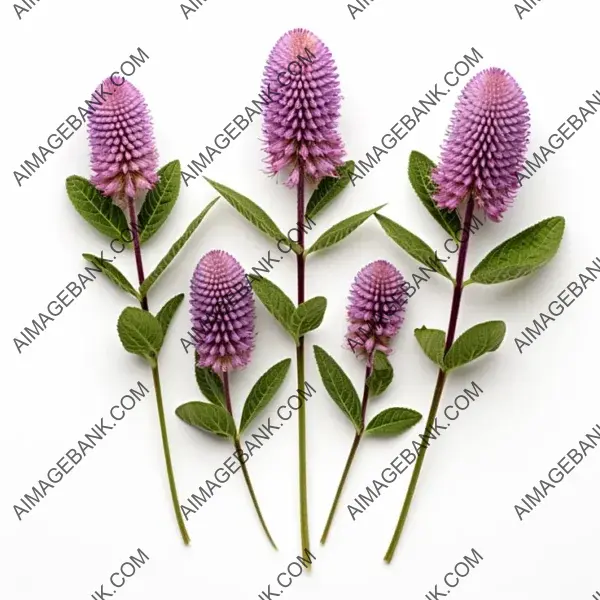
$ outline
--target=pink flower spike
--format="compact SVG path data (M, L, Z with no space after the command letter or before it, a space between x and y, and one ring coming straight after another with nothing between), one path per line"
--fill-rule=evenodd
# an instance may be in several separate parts
M391 354L390 341L397 334L404 320L404 315L407 298L404 279L396 267L384 260L378 260L363 267L356 276L351 288L347 310L349 324L346 336L348 347L360 356L367 358L367 363L371 365L375 351L380 350L387 355Z
M91 167L94 174L91 181L99 190L119 204L126 198L136 199L144 192L152 189L158 180L157 172L158 160L151 120L147 106L141 93L129 82L121 77L114 80L121 84L115 84L110 78L105 80L96 91L95 98L102 98L102 104L91 112L88 121L89 140L92 152Z
M292 169L285 184L292 188L299 183L301 173L315 183L326 176L337 176L336 168L343 163L344 150L343 143L337 129L341 99L337 70L330 51L312 32L304 29L294 29L283 35L272 49L264 71L262 87L263 96L268 103L264 111L263 133L269 173L276 174L287 167Z
M530 122L529 110L522 90L510 74L498 68L489 68L476 75L466 84L455 107L439 165L432 174L432 178L439 188L434 198L439 207L454 210L472 193L476 204L493 221L500 221L504 212L512 204L518 189L518 174L525 161Z
M242 267L233 256L221 250L212 250L202 257L194 272L191 283L190 304L195 346L198 354L198 367L211 367L215 372L220 373L242 368L249 364L254 344L254 297L249 283Z

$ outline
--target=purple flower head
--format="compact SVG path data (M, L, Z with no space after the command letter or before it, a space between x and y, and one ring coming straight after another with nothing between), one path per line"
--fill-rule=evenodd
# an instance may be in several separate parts
M152 189L158 179L156 171L158 159L150 116L143 96L132 84L122 78L116 78L117 85L110 78L103 81L95 96L105 100L89 114L88 130L92 154L91 158L93 175L91 182L106 195L116 200L135 198L142 192Z
M338 78L334 61L328 48L310 31L303 29L294 29L283 35L271 51L263 76L262 91L267 103L264 112L263 132L269 173L275 174L287 167L293 168L285 184L291 187L297 185L302 173L315 183L325 176L336 176L336 168L341 165L344 152L343 143L337 129L341 99Z
M455 106L448 134L442 150L441 162L431 176L439 188L434 198L440 208L455 209L471 192L478 207L483 209L491 221L500 221L503 213L512 203L516 195L518 186L518 173L524 163L530 123L528 106L522 90L510 74L498 68L489 68L476 75L466 84Z
M233 256L221 250L212 250L203 256L196 267L191 282L190 304L195 346L198 354L198 367L211 367L217 373L244 367L250 362L254 341L254 300L251 288L242 267Z
M391 354L390 344L391 339L399 330L403 322L407 297L404 280L400 272L390 263L384 260L378 260L363 267L356 276L351 288L347 310L349 324L346 336L348 347L354 352L367 358L368 364L372 364L374 352L378 349L386 354Z

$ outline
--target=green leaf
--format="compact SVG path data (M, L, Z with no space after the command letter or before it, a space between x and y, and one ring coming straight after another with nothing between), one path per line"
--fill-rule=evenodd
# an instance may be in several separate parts
M137 291L122 273L102 256L98 257L85 253L82 256L96 267L100 269L105 276L123 290L139 300L141 299Z
M478 358L484 354L490 352L497 350L503 341L506 331L505 323L501 321L490 321L478 324L464 332L453 344L445 356L444 363L447 371L468 363Z
M428 358L429 358L441 368L445 371L444 357L444 353L446 333L444 331L436 329L430 329L424 326L414 330L414 334L419 344Z
M175 412L177 416L190 425L207 432L212 433L220 437L235 439L236 433L235 424L231 415L226 409L218 405L195 401L180 405Z
M166 336L170 323L174 315L184 298L184 294L181 293L168 300L166 304L161 308L156 317L160 324L164 335Z
M411 257L442 275L451 281L454 281L452 277L434 251L424 242L418 237L392 220L377 213L375 216L386 233L393 241L408 253Z
M397 435L409 429L421 420L422 416L419 412L407 408L393 407L384 410L373 418L366 427L365 434L373 436L388 436Z
M163 331L159 320L148 312L136 307L128 307L124 309L119 317L117 327L119 337L126 351L144 357L153 365L161 347L164 337Z
M140 211L138 225L140 233L140 243L142 244L151 238L159 229L167 219L173 208L178 198L180 189L181 177L181 170L179 161L175 160L162 167L158 172L159 180L157 184L147 195Z
M240 426L240 433L244 431L255 417L266 407L282 384L290 367L291 359L288 358L281 361L273 366L263 374L253 386L248 396L243 409Z
M295 334L295 338L298 339L310 331L314 330L319 327L323 320L327 305L327 301L325 297L319 296L310 299L299 305L296 309L292 317L292 327Z
M475 268L471 274L469 282L485 284L493 284L513 280L528 275L548 263L558 251L563 235L565 227L565 219L561 217L550 217L524 230L515 236L505 241L490 252Z
M302 254L302 249L299 244L293 241L280 231L278 227L265 211L250 199L227 187L211 180L205 177L206 181L225 198L225 200L245 218L258 229L269 237L277 242L286 239L296 254Z
M248 276L246 277L250 280L252 288L265 307L294 339L297 343L297 339L296 330L293 325L293 319L296 308L291 299L277 286L269 280L263 277Z
M382 352L378 350L375 353L373 361L373 369L367 381L368 388L371 396L376 396L382 394L392 382L394 373L393 368L386 355Z
M226 406L225 394L222 381L212 368L198 366L198 355L196 351L194 363L195 367L195 375L198 386L203 395L213 404L224 407Z
M335 360L320 347L315 344L314 349L315 357L320 375L324 385L329 395L340 408L348 417L354 425L357 431L361 430L362 425L361 406L359 398L350 380Z
M120 240L128 246L130 245L123 236L124 232L129 232L128 223L122 210L112 202L110 198L104 196L85 178L77 176L69 176L66 181L66 190L69 198L78 213L99 232L109 237Z
M173 244L168 252L156 267L144 281L140 287L140 296L145 297L152 286L167 268L181 250L185 244L190 238L196 229L200 224L208 212L219 198L214 198L204 209L190 224L181 237Z
M370 210L362 212L345 219L332 227L319 237L315 243L306 251L306 255L310 254L314 252L334 245L342 240L349 235L372 215L385 206L385 204Z
M431 215L453 239L459 243L460 239L461 221L456 211L450 211L438 208L432 197L436 190L436 186L431 177L431 173L436 164L422 153L416 151L412 151L409 158L409 162L408 173L410 182L417 195L425 207Z
M324 177L312 194L306 208L306 218L313 218L320 212L344 190L350 182L350 176L354 171L355 165L354 161L349 160L337 168L338 177Z

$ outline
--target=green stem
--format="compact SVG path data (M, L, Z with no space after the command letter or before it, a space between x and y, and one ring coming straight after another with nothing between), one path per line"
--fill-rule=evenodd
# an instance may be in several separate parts
M305 389L304 358L304 336L300 340L296 353L298 390L301 390L300 396L302 400L298 412L298 441L299 463L299 485L300 507L301 540L303 549L310 550L310 543L308 519L307 469L306 450L306 401L304 393ZM310 565L306 568L310 569Z
M353 462L358 446L362 437L362 433L356 432L353 443L339 484L334 498L326 524L321 537L320 543L325 544L331 527L336 509L351 466Z
M339 484L329 514L320 542L322 545L326 542L341 495L344 486L351 466L353 462L355 455L364 432L366 412L369 394L368 381L371 372L371 368L367 365L365 376L365 382L364 386L361 412L362 417L360 430L356 432L352 446Z
M444 352L444 357L454 342L464 283L464 276L471 224L475 202L473 194L468 197L465 215L462 225L462 232L457 267L456 282L454 288L448 327L445 343ZM428 443L420 445L415 466L411 478L399 519L389 546L384 558L385 562L390 563L392 559L406 521L415 491L428 445ZM440 402L446 378L446 372L440 368L425 429L425 435L429 435L435 423L435 419Z
M158 356L151 371L152 372L161 432L162 442L172 500L173 506L180 531L184 544L188 545L190 542L190 537L187 531L178 498L174 475L171 458L163 404L162 394L158 364ZM130 226L131 227L138 278L140 286L143 282L145 277L143 267L137 220L134 201L132 198L127 199ZM143 297L140 302L142 309L149 312L149 309L147 297Z
M277 550L277 547L270 533L262 514L246 465L245 461L242 460L243 452L240 441L239 434L236 427L234 442L234 446L236 450L246 484L259 520L267 537L273 548ZM222 378L224 388L227 410L233 418L233 416L228 377L228 373L224 371Z
M304 351L304 336L301 336L296 350L297 364L297 379L299 394L303 395L299 408L298 425L299 475L300 525L301 531L301 552L310 551L309 523L308 518L307 466L306 449L306 411L304 395L305 388ZM297 301L300 306L305 300L305 269L306 265L304 253L305 240L304 235L305 208L304 203L304 167L299 165L299 182L297 188L297 207L298 243L302 251L297 254ZM310 569L310 565L306 568Z
M182 538L187 546L190 542L190 538L186 528L180 505L178 498L174 475L170 453L168 437L164 413L161 386L158 365L158 361L152 371L153 379L157 402L163 448L167 471L173 506Z
M390 544L384 558L385 562L390 563L392 559L397 545L404 527L411 504L416 488L428 445L424 443L419 448L416 462L407 492L399 519ZM441 398L446 377L445 372L440 369L438 373L438 377L425 429L426 436L431 432L439 405Z

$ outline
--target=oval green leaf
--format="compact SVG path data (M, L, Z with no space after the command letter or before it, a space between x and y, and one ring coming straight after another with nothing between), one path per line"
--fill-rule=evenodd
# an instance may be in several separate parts
M445 370L444 357L444 353L446 333L444 331L436 329L430 329L424 326L414 330L414 334L419 344L426 355L429 358L443 370Z
M262 375L254 385L249 394L244 406L240 424L240 433L244 431L256 416L266 407L282 384L290 367L291 359L284 359L273 366Z
M394 373L393 368L384 352L377 350L374 355L372 372L367 381L370 395L375 396L382 394L389 386L392 382Z
M112 202L110 198L104 196L85 178L77 176L69 176L66 181L66 190L69 198L74 207L81 216L99 232L111 238L121 240L125 245L131 246L123 237L124 232L129 231L127 220L122 210Z
M324 385L329 395L355 426L356 430L360 431L362 426L361 407L359 398L350 380L334 359L321 348L315 345L314 350L315 357L320 375Z
M170 323L174 315L184 298L184 294L182 293L170 299L160 310L157 314L156 317L160 324L164 335L166 336Z
M391 436L400 434L412 427L421 420L422 416L419 412L407 408L393 407L384 410L373 418L366 427L364 434L374 436Z
M139 215L138 225L140 233L140 241L142 244L151 238L159 229L167 219L173 208L178 198L180 189L181 179L181 170L179 161L175 160L163 166L158 172L159 180L155 187L148 193L141 208Z
M232 207L247 220L263 233L277 242L286 239L296 254L302 254L302 249L298 243L294 242L283 234L275 223L264 210L250 199L223 185L204 177L204 178L215 190L219 192Z
M337 168L338 177L324 177L312 194L306 208L306 218L309 219L313 218L338 196L347 186L350 182L350 176L354 171L355 165L354 161L350 160Z
M353 232L372 215L385 206L385 204L370 210L362 212L345 219L332 227L319 237L315 243L306 251L306 255L310 254L316 251L335 245Z
M226 408L225 392L222 381L212 368L198 366L198 354L195 352L194 364L195 368L195 375L198 386L203 395L213 404Z
M544 220L524 230L515 236L505 241L490 252L475 268L471 274L469 282L485 284L493 284L513 280L530 274L547 264L557 252L563 236L565 227L565 217L556 216Z
M453 278L430 247L418 237L392 220L382 215L377 214L375 216L386 233L393 241L417 261L434 270L451 281L455 281Z
M471 362L484 354L497 350L503 341L506 331L506 324L502 321L489 321L478 324L464 332L453 344L447 353L444 360L444 364L447 371Z
M258 277L251 275L247 275L247 278L250 282L253 290L267 310L284 328L294 339L297 343L298 339L292 322L296 308L291 299L277 286L269 280L263 277Z
M408 170L409 180L414 190L421 201L430 214L451 237L458 242L460 241L461 222L456 211L450 211L438 208L433 198L433 196L436 190L436 186L431 177L431 173L435 166L435 163L422 153L416 151L412 151L409 158L409 165Z
M173 244L168 252L156 267L144 281L140 287L140 296L145 297L150 289L175 258L195 231L211 208L217 202L218 198L214 198L204 209L190 224L181 237Z
M223 438L235 439L236 433L235 424L231 415L225 408L218 405L195 401L189 402L178 407L175 412L177 416L185 422L194 427Z
M127 307L122 312L118 319L117 328L119 337L125 350L131 353L144 357L153 365L161 347L164 337L161 325L157 318L152 315L148 312L136 307Z
M292 327L294 331L297 340L308 332L318 328L323 320L327 305L327 299L321 296L310 299L301 304L296 308L292 318Z
M139 300L141 299L138 292L122 273L102 256L98 257L85 253L82 256L88 261L98 268L107 278L123 290Z

